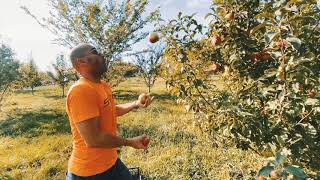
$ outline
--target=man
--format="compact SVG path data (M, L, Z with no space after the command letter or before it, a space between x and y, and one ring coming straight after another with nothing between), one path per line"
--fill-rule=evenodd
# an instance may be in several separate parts
M149 106L153 99L150 95L141 94L137 101L127 104L115 105L110 86L105 82L101 80L101 76L106 72L106 65L104 57L90 44L81 44L72 49L70 56L71 61L74 68L82 77L74 84L70 88L67 96L66 109L69 118L73 139L73 150L69 160L67 178L68 180L81 179L94 179L131 180L132 177L128 169L117 156L117 148L123 146L130 146L137 149L148 149L149 138L145 135L127 139L117 136L116 117L121 116L136 108Z

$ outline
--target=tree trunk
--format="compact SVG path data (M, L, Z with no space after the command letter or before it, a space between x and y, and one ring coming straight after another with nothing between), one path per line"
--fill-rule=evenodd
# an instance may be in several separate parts
M32 95L34 95L34 89L33 85L31 85Z
M151 78L149 76L148 81L148 88L150 94L151 91Z
M4 98L6 92L9 88L9 85L11 84L7 84L3 91L2 93L1 91L0 100L0 111L1 113L2 100L3 102Z

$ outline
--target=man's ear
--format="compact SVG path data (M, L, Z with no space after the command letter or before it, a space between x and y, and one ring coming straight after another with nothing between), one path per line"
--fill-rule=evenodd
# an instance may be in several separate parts
M74 67L76 70L80 70L80 68L83 68L86 64L86 60L81 58L77 59L77 60L74 65Z
M78 64L86 64L87 63L86 59L80 58L76 61L80 63Z

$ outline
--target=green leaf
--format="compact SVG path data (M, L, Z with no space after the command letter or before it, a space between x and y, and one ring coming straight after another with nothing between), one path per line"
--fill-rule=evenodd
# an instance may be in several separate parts
M286 4L287 1L285 0L278 0L280 1L276 1L273 5L274 8L278 8Z
M259 79L259 80L263 80L268 78L273 77L277 74L277 69L275 68L271 68L269 69L268 69L264 71L264 75L260 78Z
M288 37L286 40L291 43L294 48L298 50L299 50L301 46L301 42L302 43L300 39L295 37Z
M317 0L317 7L320 11L320 0Z
M197 87L202 86L203 85L203 81L198 79L194 81L194 85Z
M274 18L274 14L266 12L262 12L264 13L261 13L257 15L256 14L256 18L258 18L258 19L262 17L269 18Z
M262 28L266 27L267 26L271 24L268 23L264 23L260 24L256 26L252 29L251 29L250 33L253 34L254 34L259 30Z
M304 171L301 169L300 168L289 165L285 167L285 170L295 176L293 177L297 180L302 180L306 179L306 175Z
M214 16L214 14L212 13L208 13L207 15L206 13L205 19L206 19L210 16Z
M277 33L273 32L270 32L265 34L265 40L267 44L268 42L268 44L278 35L280 34L276 32Z
M266 177L269 176L270 172L275 169L274 168L273 166L266 166L262 167L259 171L258 176L262 176Z
M279 152L276 154L276 159L277 165L281 164L285 159L286 157Z

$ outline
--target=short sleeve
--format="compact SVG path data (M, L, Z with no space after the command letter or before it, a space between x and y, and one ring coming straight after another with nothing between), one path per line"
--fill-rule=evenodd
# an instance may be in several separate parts
M94 118L99 116L99 108L98 99L96 91L92 88L88 86L76 86L71 90L69 95L68 96L68 108L74 123L78 123L86 120Z
M118 104L116 102L116 100L113 94L112 89L109 83L108 83L104 81L103 81L105 88L106 91L111 97L114 105Z

